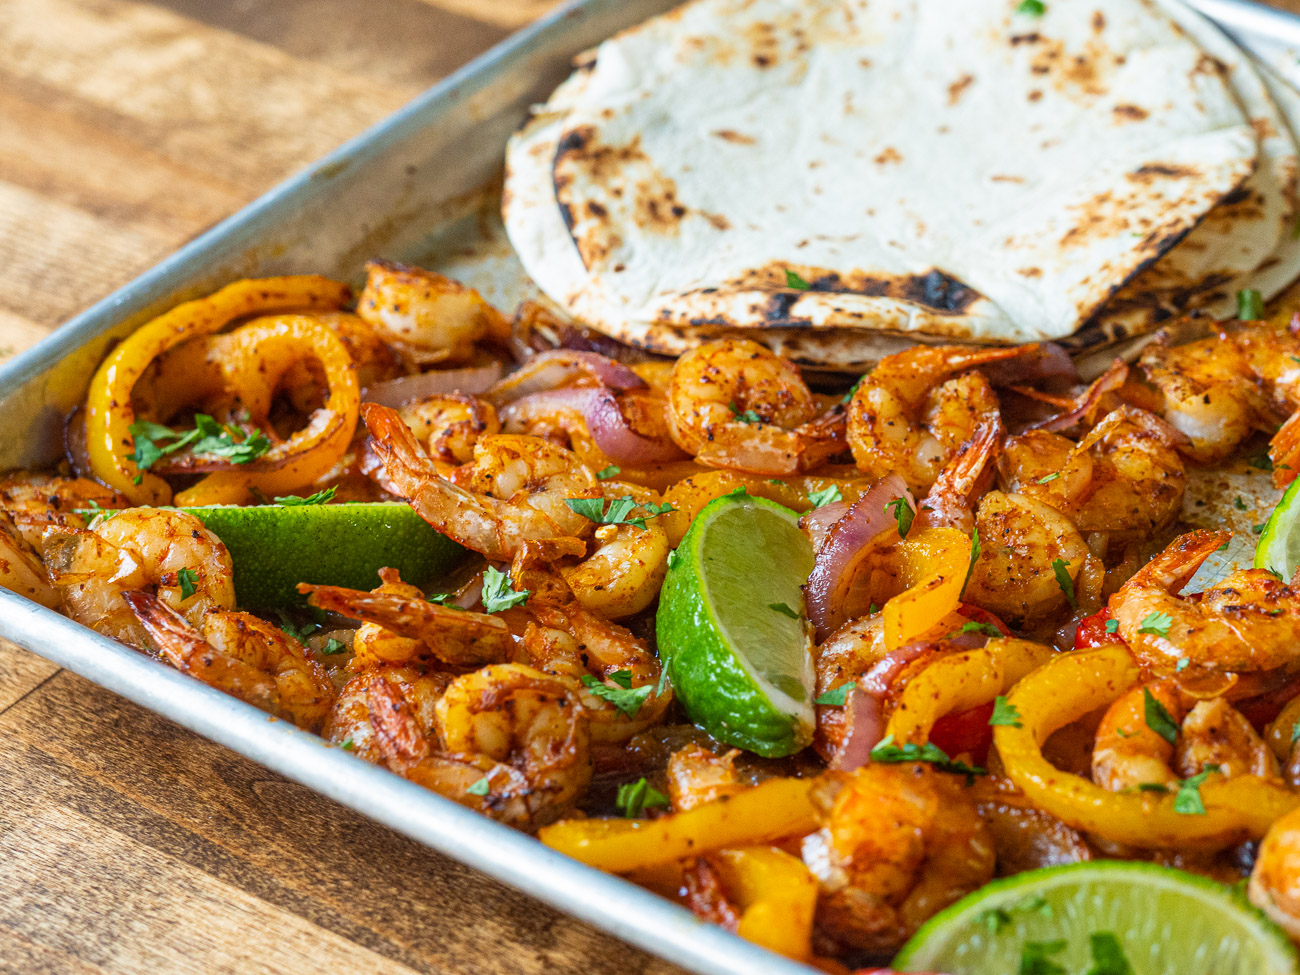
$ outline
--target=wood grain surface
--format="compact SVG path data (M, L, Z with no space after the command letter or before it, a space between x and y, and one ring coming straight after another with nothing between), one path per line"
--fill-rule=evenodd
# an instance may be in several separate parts
M163 972L266 973L671 973L677 970L470 871L40 659L0 640L0 954L2 975ZM0 0L0 361L30 344L301 167L395 109L435 80L555 5L545 0ZM1300 13L1300 0L1278 2Z

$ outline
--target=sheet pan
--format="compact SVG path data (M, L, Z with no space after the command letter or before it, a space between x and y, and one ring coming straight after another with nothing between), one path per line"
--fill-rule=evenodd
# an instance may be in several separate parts
M49 464L59 457L62 416L82 399L91 374L110 343L176 302L200 295L239 277L316 271L359 283L363 261L375 255L421 262L470 281L503 307L512 307L529 288L505 241L497 215L500 169L505 141L527 110L565 76L572 56L618 30L671 7L674 0L577 0L507 40L382 122L275 189L0 368L0 470ZM811 969L775 956L702 921L665 899L548 850L533 839L429 792L9 592L0 589L0 635L206 737L477 869L684 967L712 975L806 975ZM1300 19L1240 0L1190 1L1300 88Z

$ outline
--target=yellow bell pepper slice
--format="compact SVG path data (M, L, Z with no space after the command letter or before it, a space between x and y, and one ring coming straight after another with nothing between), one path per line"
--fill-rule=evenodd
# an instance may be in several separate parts
M1197 845L1212 849L1263 836L1272 823L1300 804L1300 794L1280 781L1245 775L1228 778L1212 774L1199 789L1205 814L1180 813L1175 809L1176 795L1143 791L1112 793L1086 779L1054 768L1044 757L1040 746L1054 731L1114 701L1140 679L1140 669L1127 647L1113 645L1061 654L1020 681L1008 694L1008 704L1016 708L1022 727L995 726L993 739L1007 775L1032 803L1072 827L1114 842L1145 848L1167 848Z
M811 958L813 921L818 891L818 883L801 860L779 849L767 845L718 851L710 860L717 870L726 894L741 910L737 932L743 938L784 956L801 961Z
M810 794L812 779L776 778L732 796L654 820L628 819L581 819L564 821L542 828L537 835L544 844L589 865L614 873L624 873L719 849L765 843L784 837L808 834L818 826Z
M886 646L892 650L914 642L934 630L938 624L957 610L970 565L971 539L961 531L949 528L932 528L914 532L897 547L901 556L900 573L906 589L886 602L883 608Z
M206 297L183 303L140 327L107 356L92 379L86 405L87 449L94 476L138 504L167 504L173 492L162 478L138 470L130 458L135 445L129 429L136 419L131 393L148 366L161 354L189 339L216 332L237 319L260 313L296 310L338 310L352 297L347 285L316 275L240 280Z

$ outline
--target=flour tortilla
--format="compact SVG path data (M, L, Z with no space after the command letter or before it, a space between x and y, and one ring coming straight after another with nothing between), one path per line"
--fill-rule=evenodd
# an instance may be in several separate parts
M697 0L602 44L593 66L510 144L505 223L526 269L549 296L583 321L627 341L672 354L719 329L776 329L771 333L823 333L828 364L869 358L858 353L903 336L982 342L1017 342L1070 334L1128 279L1161 256L1252 174L1260 148L1217 65L1150 0L1050 3L1041 19L1015 15L1015 2L975 0L884 0L867 5L836 0ZM787 287L787 268L814 284L808 292Z

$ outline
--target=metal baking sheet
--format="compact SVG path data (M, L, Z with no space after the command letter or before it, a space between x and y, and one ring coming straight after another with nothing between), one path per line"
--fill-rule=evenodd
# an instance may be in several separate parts
M363 261L376 255L425 263L477 285L493 302L510 309L529 287L505 240L497 214L502 155L507 136L568 72L571 57L613 33L671 7L675 0L578 0L507 40L382 122L255 202L0 369L0 470L51 464L60 455L62 416L83 398L90 376L110 344L166 308L244 276L315 272L359 282ZM713 975L805 975L813 970L764 951L623 880L581 865L524 835L372 765L10 592L0 589L0 635L214 741L477 869L684 967ZM1190 1L1300 88L1300 18L1237 0Z

